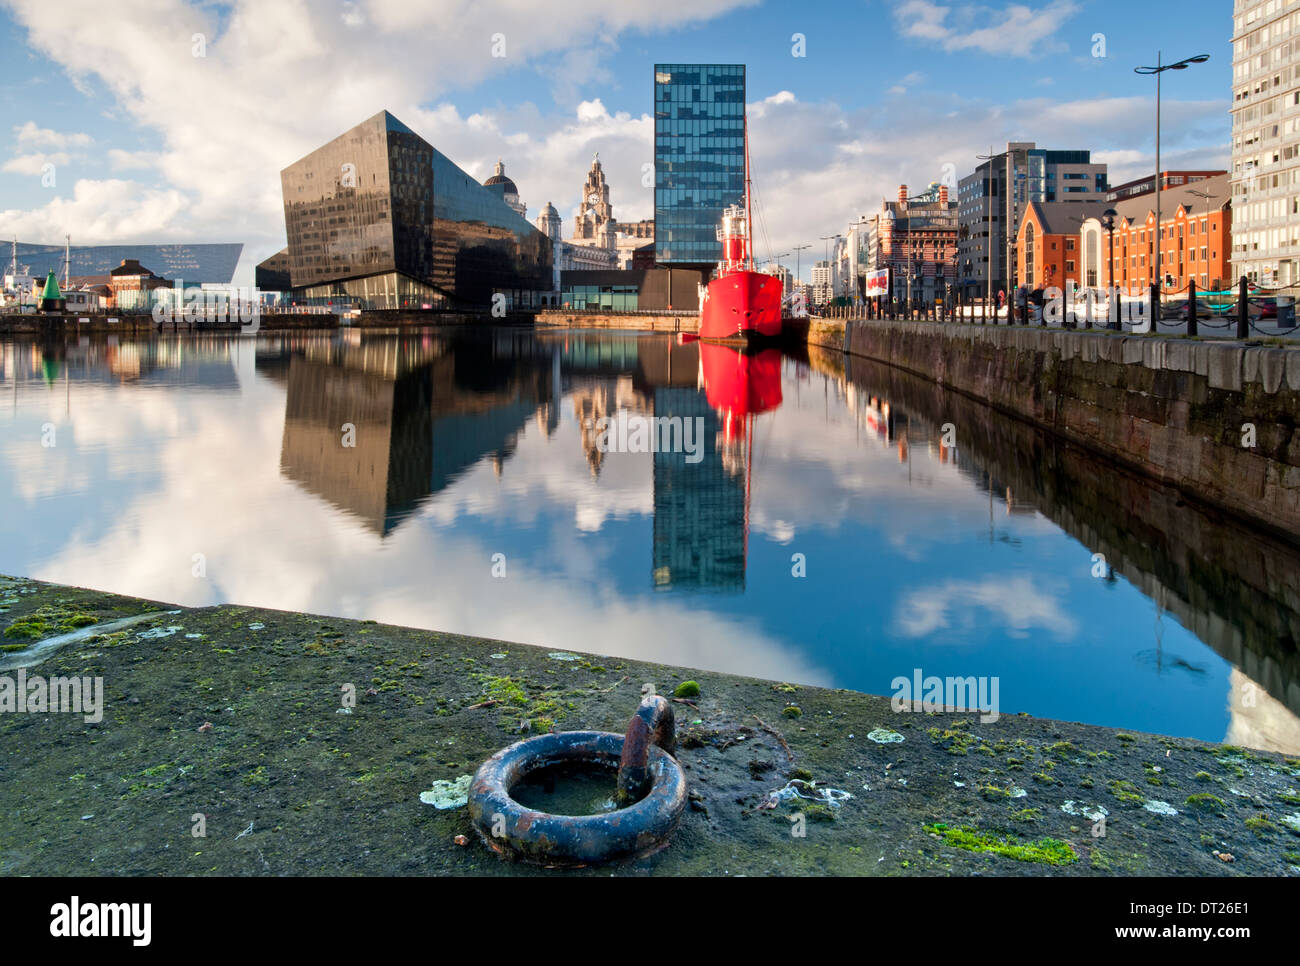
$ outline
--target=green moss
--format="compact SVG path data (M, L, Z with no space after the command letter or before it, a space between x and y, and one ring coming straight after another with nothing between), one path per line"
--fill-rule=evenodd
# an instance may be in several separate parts
M674 697L683 698L691 698L699 696L700 690L698 683L692 680L688 680L683 682L676 687L673 693Z
M1011 813L1011 818L1016 821L1023 822L1035 822L1041 818L1041 811L1037 808L1025 808Z
M785 718L796 719L802 716L802 710L797 706L791 705L783 708L782 713Z
M1124 803L1142 805L1146 799L1140 794L1136 785L1126 780L1113 780L1107 784L1111 792L1117 800Z
M1207 771L1197 771L1193 777L1197 781L1214 781L1213 777Z
M1226 807L1222 799L1214 795L1206 793L1197 793L1187 797L1186 804L1191 807L1202 810L1222 810Z
M1076 750L1074 745L1068 741L1060 741L1045 747L1044 752L1058 758L1063 759L1075 754Z
M1277 826L1262 813L1258 815L1248 819L1244 823L1245 827L1258 837L1262 838L1278 830Z
M482 692L485 699L517 707L525 707L528 703L528 696L521 684L509 676L498 676L481 674L473 676L482 684Z
M1072 864L1078 860L1078 855L1068 843L1056 839L1046 838L1031 842L1023 842L1011 837L982 832L970 827L951 828L939 823L924 826L924 830L940 837L950 846L968 851L995 854L1016 860L1058 866Z
M789 774L788 778L801 780L807 782L811 782L814 780L812 772L805 768L794 768Z
M837 816L834 809L820 803L812 803L803 808L804 813L810 820L821 822L832 822L836 820Z
M1136 741L1136 738L1130 734L1122 732L1116 732L1115 738L1121 742L1126 743L1132 743Z
M952 728L942 730L934 727L927 729L927 734L934 743L941 746L951 755L967 755L971 747L975 742L975 738L967 732L963 726L969 728L968 722L956 722Z
M4 632L3 637L25 640L38 640L48 636L67 633L99 623L101 619L93 615L73 610L59 604L48 604L40 607L31 614L12 623Z
M259 766L241 778L242 783L248 786L263 786L269 783L269 779L266 775L265 770L265 766Z
M1142 873L1145 869L1145 862L1140 854L1104 850L1098 847L1094 847L1090 856L1090 867L1097 871L1107 873L1125 872L1131 874Z
M15 622L5 629L4 637L36 640L46 637L48 626L44 621L30 618Z

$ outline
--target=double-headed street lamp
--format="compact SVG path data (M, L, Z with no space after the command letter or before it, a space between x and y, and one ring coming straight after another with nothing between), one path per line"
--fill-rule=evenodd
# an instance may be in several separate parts
M794 246L792 249L796 256L796 262L795 285L801 285L801 252L812 246L809 244Z
M1154 274L1158 293L1163 283L1162 267L1163 227L1161 223L1161 191L1160 146L1161 125L1160 120L1161 80L1160 75L1167 70L1183 70L1194 64L1204 63L1210 59L1210 54L1201 54L1169 64L1162 64L1160 51L1158 52L1157 65L1153 67L1149 66L1140 66L1133 69L1136 73L1144 75L1155 75L1157 79L1156 118L1156 161L1154 186L1156 198L1156 253L1154 267Z
M828 286L830 286L830 268L829 245L829 240L838 240L841 236L837 234L827 236L819 236L819 240L826 241L826 258L825 262L827 272ZM827 301L830 301L829 294Z

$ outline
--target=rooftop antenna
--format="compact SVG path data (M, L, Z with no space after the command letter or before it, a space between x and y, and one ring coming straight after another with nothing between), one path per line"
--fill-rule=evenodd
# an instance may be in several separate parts
M65 234L65 242L64 291L66 292L69 286L70 264L70 234Z

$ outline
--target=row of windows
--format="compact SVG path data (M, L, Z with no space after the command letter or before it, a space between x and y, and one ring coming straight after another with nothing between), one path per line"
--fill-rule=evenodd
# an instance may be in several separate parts
M576 309L597 308L619 311L637 310L639 294L636 286L614 285L574 285L561 291L561 302Z

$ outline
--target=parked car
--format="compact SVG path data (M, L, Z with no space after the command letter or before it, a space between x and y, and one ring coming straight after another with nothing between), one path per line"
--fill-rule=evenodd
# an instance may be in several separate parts
M1276 298L1262 297L1248 297L1248 315L1253 319L1277 319L1277 303Z
M1207 322L1211 324L1218 325L1233 321L1231 317L1221 311L1221 304L1197 297L1196 301L1198 322ZM1177 321L1189 321L1189 298L1182 298L1168 301L1163 304L1161 316L1162 320Z

